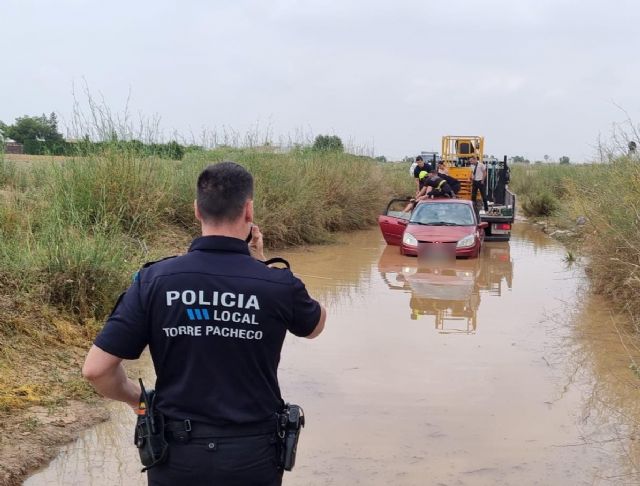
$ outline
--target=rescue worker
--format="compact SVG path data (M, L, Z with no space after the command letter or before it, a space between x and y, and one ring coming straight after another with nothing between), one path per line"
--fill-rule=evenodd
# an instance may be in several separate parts
M426 182L428 173L425 169L419 172L417 177L418 189L415 197L410 199L409 203L407 205L403 210L403 212L411 212L415 207L418 201L419 200L423 200L425 195L431 188L426 185Z
M431 189L425 192L424 196L431 197L429 198L441 197L456 198L455 194L451 187L445 179L434 169L427 177L426 175L425 185Z
M438 176L447 181L454 194L457 195L461 187L459 180L453 177L448 174L448 169L443 161L438 163Z
M470 164L473 169L472 174L472 186L471 199L475 208L477 195L479 190L482 199L484 211L488 212L488 205L486 193L486 186L487 170L485 164L478 160L475 156L470 158Z
M281 485L283 471L278 462L280 443L277 433L276 415L284 406L277 378L277 370L286 331L301 337L314 338L325 328L326 310L310 297L303 283L287 269L269 268L263 261L263 235L253 223L253 177L243 167L232 162L224 162L204 168L198 178L194 213L201 226L202 236L194 240L186 254L145 265L136 275L132 284L119 300L87 355L82 373L101 395L138 407L141 390L126 374L121 362L125 359L137 359L148 344L157 377L154 410L164 418L164 436L168 444L167 460L148 469L148 485Z
M425 171L420 171L419 178L421 184L421 188L415 198L410 200L410 201L404 209L403 212L409 212L414 209L418 202L423 201L429 198L445 197L450 198L456 198L455 194L445 179L439 176L436 170L433 170L430 174Z

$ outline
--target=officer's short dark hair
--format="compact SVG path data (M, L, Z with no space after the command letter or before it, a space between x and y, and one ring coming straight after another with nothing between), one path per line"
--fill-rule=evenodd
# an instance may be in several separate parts
M421 161L423 161L423 157L421 156L417 156L416 158L416 162Z
M248 199L253 199L253 177L243 166L231 161L227 161L210 165L201 172L197 181L197 206L204 220L208 222L217 223L231 222L240 217Z

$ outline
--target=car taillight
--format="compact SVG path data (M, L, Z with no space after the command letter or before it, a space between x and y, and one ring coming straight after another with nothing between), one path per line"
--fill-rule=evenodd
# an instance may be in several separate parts
M511 229L511 225L507 223L504 223L500 224L496 224L495 229L500 230L509 230Z

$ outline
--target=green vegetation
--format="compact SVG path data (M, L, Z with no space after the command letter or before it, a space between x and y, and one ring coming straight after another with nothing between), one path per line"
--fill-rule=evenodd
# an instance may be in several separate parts
M568 189L567 182L573 179L585 166L578 166L551 164L542 164L530 165L514 164L511 169L511 179L510 188L518 195L520 208L528 216L552 216L561 208L560 202L567 194Z
M125 284L129 274L148 257L148 248L157 248L156 241L172 234L187 239L198 231L191 212L197 173L207 164L224 160L234 160L245 166L254 174L256 182L255 200L256 218L264 233L267 244L272 247L328 242L333 232L366 228L374 222L388 195L395 192L407 192L397 188L404 182L410 184L409 176L401 178L397 167L386 167L368 158L333 152L295 151L285 155L246 149L222 149L189 153L183 161L169 161L153 158L139 158L126 151L114 150L108 153L45 163L26 172L6 163L1 164L5 203L0 210L0 269L1 281L12 288L37 289L42 299L82 318L103 317L117 293Z
M514 166L512 172L512 188L520 198L522 209L530 216L551 216L560 226L573 225L581 240L580 250L587 255L589 273L596 291L605 295L620 309L628 312L635 317L640 315L640 253L640 165L636 158L620 157L608 164L568 165Z
M334 232L361 229L373 224L389 195L411 193L412 181L404 165L382 164L372 159L339 152L302 149L282 154L270 150L221 148L216 150L188 152L181 161L139 156L114 142L107 150L82 157L53 158L26 165L7 161L0 155L0 373L0 410L64 396L77 381L77 365L72 354L50 360L60 370L66 367L70 375L57 381L69 384L57 394L48 394L50 375L21 374L15 364L24 362L23 355L38 355L45 364L47 354L76 344L84 350L98 325L110 310L118 294L127 286L134 271L147 261L182 252L199 230L192 215L196 176L207 164L233 159L254 173L256 222L261 226L267 246L272 247L328 242Z
M523 156L516 155L518 156L512 156L512 162L518 164L528 164L531 162Z
M315 139L313 144L312 149L316 151L327 152L343 152L344 148L342 140L337 136L322 135L318 135Z
M32 141L40 140L53 143L63 141L63 136L59 133L57 119L55 113L51 113L48 117L44 115L32 117L28 116L18 117L13 125L6 125L0 121L0 133L3 137L10 138L22 144Z
M144 143L135 139L120 140L113 126L107 141L93 141L86 135L80 140L71 142L66 140L58 130L58 123L55 113L51 113L48 117L44 114L40 116L28 116L18 117L12 125L8 125L0 121L0 141L7 138L14 140L23 145L24 153L34 155L81 156L111 152L115 149L120 152L139 157L153 156L166 159L181 160L187 151L202 150L196 146L187 147L174 141L167 143Z

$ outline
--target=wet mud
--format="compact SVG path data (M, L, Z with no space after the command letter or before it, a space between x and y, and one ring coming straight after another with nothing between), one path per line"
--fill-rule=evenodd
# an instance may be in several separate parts
M285 474L285 485L547 485L640 484L637 463L640 458L638 371L632 365L635 348L623 321L602 302L590 295L582 269L565 264L563 248L536 228L520 222L510 243L487 243L479 259L444 263L438 267L420 268L416 259L400 256L397 248L387 247L376 230L346 236L342 244L287 252L285 256L312 294L327 304L329 315L326 331L317 341L288 337L282 355L280 378L284 398L304 406L308 422L300 442L296 470ZM112 404L112 420L86 432L81 439L63 449L55 461L26 481L27 486L145 484L132 442L133 416L126 406ZM132 372L153 380L151 367L148 361Z

